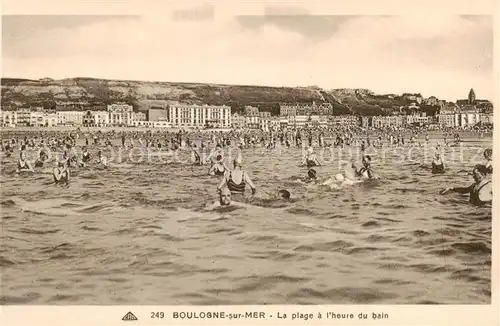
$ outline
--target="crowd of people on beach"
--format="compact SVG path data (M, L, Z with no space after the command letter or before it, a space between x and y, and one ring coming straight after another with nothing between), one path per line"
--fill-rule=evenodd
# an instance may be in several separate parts
M286 128L270 131L254 130L208 131L186 131L170 132L150 130L146 132L132 130L103 132L99 131L93 132L77 129L67 132L42 130L30 132L11 130L2 132L2 151L5 158L11 158L18 151L16 174L32 173L53 163L51 173L55 184L69 185L73 169L89 168L108 169L113 163L108 161L103 152L111 148L133 149L140 148L152 152L176 153L181 150L188 150L192 155L191 165L208 166L208 174L220 178L216 188L219 194L219 200L214 206L226 206L243 202L249 193L254 196L257 188L251 179L249 173L243 169L242 151L246 149L259 148L272 150L279 148L307 148L300 165L307 169L305 175L299 177L300 182L340 188L341 186L379 179L372 166L372 156L369 152L369 148L414 147L422 147L432 142L426 131L406 130L369 130L342 128ZM488 147L483 151L486 163L474 166L471 173L475 182L471 185L466 187L445 188L441 193L469 193L469 203L479 206L490 203L492 199L491 175L493 171L492 164L492 150ZM319 178L317 168L323 165L313 148L355 148L361 151L361 168L356 167L356 162L346 165L342 173L337 173L334 177ZM442 140L430 145L436 148L459 146L461 141L461 133L454 131L441 133ZM429 168L432 174L442 174L447 170L440 154L436 152L435 157ZM290 200L292 194L287 190L281 189L274 195L280 200ZM237 150L237 155L233 160L225 157L226 148L233 148ZM34 159L28 159L28 152L37 154ZM479 138L484 136L478 132L474 135ZM121 144L116 147L116 140ZM90 153L91 148L96 155Z

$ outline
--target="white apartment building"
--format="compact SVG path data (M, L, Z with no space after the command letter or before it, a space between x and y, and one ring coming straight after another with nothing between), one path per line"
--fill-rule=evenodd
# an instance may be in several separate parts
M15 127L17 124L17 115L15 111L2 111L2 126L9 127Z
M271 118L270 117L270 113L269 115L261 116L259 118L259 129L260 129L267 132L268 131L269 131L270 126L270 122ZM269 113L270 112L266 112L264 113ZM261 112L263 113L265 112Z
M438 122L441 126L448 127L455 127L456 125L456 114L452 113L450 114L439 114L438 117Z
M376 128L393 127L398 127L402 125L403 121L402 116L374 116L372 119L372 126Z
M494 118L492 113L487 113L489 114L483 113L481 114L480 115L480 119L481 123L488 124L493 124L493 118Z
M213 106L205 105L201 106L193 105L177 105L169 108L170 110L170 121L173 126L200 127L209 126L219 128L229 128L231 125L231 110L229 106Z
M58 117L57 113L45 113L43 117L43 122L44 126L51 127L56 126L58 123Z
M133 113L133 108L131 105L120 103L116 103L107 106L107 110L109 114L109 124L112 126L134 126Z
M360 125L360 120L357 116L351 115L342 115L338 116L331 116L329 120L330 124L330 125L337 126L352 127L356 127Z
M246 117L243 115L239 115L238 113L234 113L231 118L231 125L233 129L238 129L247 127L246 126Z
M476 112L464 112L460 114L459 122L459 126L464 127L473 126L480 122L481 120L480 113Z
M57 112L58 118L58 125L70 125L79 126L83 124L83 120L84 112L82 111L59 111Z
M146 114L143 112L133 112L132 115L132 119L134 122L145 121L146 121Z
M245 124L246 128L253 129L259 129L260 127L260 120L261 120L259 116L254 115L252 116L246 116L245 119Z

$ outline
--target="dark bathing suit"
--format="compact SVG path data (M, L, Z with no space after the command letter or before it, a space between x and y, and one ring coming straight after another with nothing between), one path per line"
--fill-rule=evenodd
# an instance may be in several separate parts
M432 165L432 173L435 174L440 173L444 173L444 164L442 163L438 165L433 162Z
M316 162L313 160L308 160L310 159L306 160L306 163L307 167L312 167L316 166Z
M215 168L214 174L217 176L223 176L225 172L225 170L223 170L221 171L218 167L216 170Z
M479 195L480 190L485 186L491 183L491 181L489 181L485 183L478 188L475 188L478 186L474 185L470 186L470 203L474 205L480 206L490 202L484 202L480 200Z
M232 172L230 172L228 181L227 182L227 186L229 190L233 193L244 193L246 184L244 180L245 180L245 176L244 171L242 175L242 180L240 184L236 184L232 179Z
M29 169L28 165L27 164L25 159L23 162L22 160L22 164L20 160L18 163L18 167L19 171L28 171Z

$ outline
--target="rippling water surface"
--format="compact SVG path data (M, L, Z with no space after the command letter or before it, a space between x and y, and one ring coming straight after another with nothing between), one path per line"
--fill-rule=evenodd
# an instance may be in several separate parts
M206 175L207 168L187 165L123 161L107 171L92 169L77 169L69 187L53 186L48 168L31 176L16 176L14 158L2 157L1 189L2 241L0 260L2 268L2 304L337 304L490 303L491 235L491 208L472 207L462 195L438 195L440 189L450 186L468 186L473 178L460 170L472 168L471 159L481 160L482 148L491 147L491 141L464 142L463 159L445 156L450 171L443 175L431 175L429 171L418 167L422 158L422 149L414 148L410 154L416 162L401 161L402 149L387 153L384 162L375 162L373 167L381 179L338 189L304 184L294 179L305 174L306 169L298 166L301 156L300 149L268 150L243 150L244 168L250 172L262 198L280 188L290 189L295 201L287 204L264 201L245 208L204 211L202 206L216 200L217 178ZM317 168L320 177L325 178L341 171L336 158L326 166ZM446 148L448 154L457 149Z

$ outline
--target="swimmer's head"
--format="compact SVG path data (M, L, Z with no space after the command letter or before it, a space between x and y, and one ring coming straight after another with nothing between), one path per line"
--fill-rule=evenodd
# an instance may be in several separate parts
M481 181L485 178L488 173L488 168L484 165L479 164L479 165L474 166L472 173L473 177L476 182L480 182Z
M221 206L226 206L230 205L231 201L231 194L230 190L226 187L225 187L220 190L219 199Z
M236 166L241 167L242 165L242 161L241 154L238 154L234 160L233 163L236 168Z
M26 156L26 154L24 150L23 149L20 153L20 159L25 160Z
M370 165L371 161L371 157L370 155L366 155L364 156L363 157L362 161L364 165L365 167L366 165L366 167Z
M99 157L103 154L102 153L100 149L97 154Z
M308 154L312 154L313 152L313 148L311 147L309 147L307 151Z
M488 148L489 149L485 149L484 152L484 157L489 160L492 158L492 149Z
M345 178L344 177L341 173L339 173L335 175L335 179L338 181L344 181Z
M218 155L217 154L216 161L220 162L222 159L222 155Z
M318 178L317 177L317 174L316 170L312 169L311 168L308 172L308 174L309 178L314 179Z
M285 190L279 190L278 193L278 197L281 198L288 200L289 200L291 195L289 191Z

